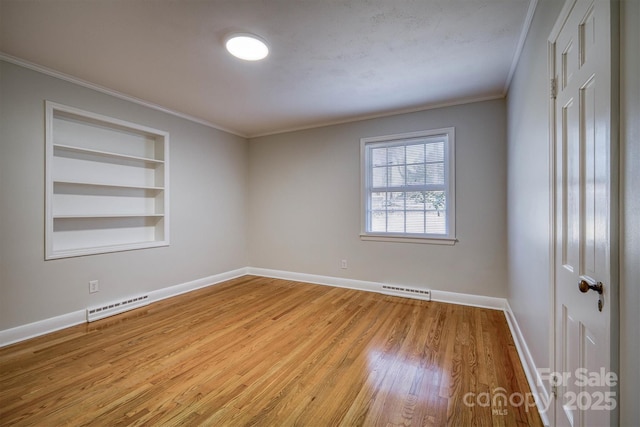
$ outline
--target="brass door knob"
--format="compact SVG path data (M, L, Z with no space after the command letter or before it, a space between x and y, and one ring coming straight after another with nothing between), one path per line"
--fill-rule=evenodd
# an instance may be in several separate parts
M597 292L600 296L603 292L603 286L601 282L599 282L595 285L593 285L589 284L586 280L581 280L578 285L579 289L582 293L585 293L589 291L589 290L593 290Z

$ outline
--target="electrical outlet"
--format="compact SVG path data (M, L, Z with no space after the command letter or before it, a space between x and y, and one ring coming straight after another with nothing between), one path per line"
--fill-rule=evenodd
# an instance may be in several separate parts
M95 293L99 291L99 281L97 280L91 280L93 281L89 281L89 292L91 293Z
M346 259L342 259L341 262L341 269L346 269L348 268L348 264Z

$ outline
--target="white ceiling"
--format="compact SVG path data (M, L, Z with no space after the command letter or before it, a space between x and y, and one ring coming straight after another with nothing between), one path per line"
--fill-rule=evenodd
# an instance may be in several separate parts
M0 51L17 58L186 114L244 136L254 136L465 101L503 96L525 27L531 0L121 0L0 0ZM228 56L223 47L224 36L233 31L254 32L267 40L272 51L265 61L250 63Z

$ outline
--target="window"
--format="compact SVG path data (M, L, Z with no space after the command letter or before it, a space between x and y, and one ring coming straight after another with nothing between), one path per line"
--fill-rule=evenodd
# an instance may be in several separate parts
M446 244L455 244L454 127L434 130L387 136L361 139L361 163L363 188L362 205L363 226L361 237L365 240L383 240Z

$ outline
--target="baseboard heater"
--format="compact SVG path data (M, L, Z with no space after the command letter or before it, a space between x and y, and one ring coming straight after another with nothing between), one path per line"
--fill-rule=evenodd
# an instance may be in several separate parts
M382 285L383 290L387 292L384 293L395 295L403 295L410 296L414 298L425 299L431 301L431 291L429 290L414 288L403 287L390 285Z
M109 303L99 306L87 308L87 322L91 322L128 311L137 308L148 305L149 303L149 295L141 295L135 297L127 298L117 302Z

